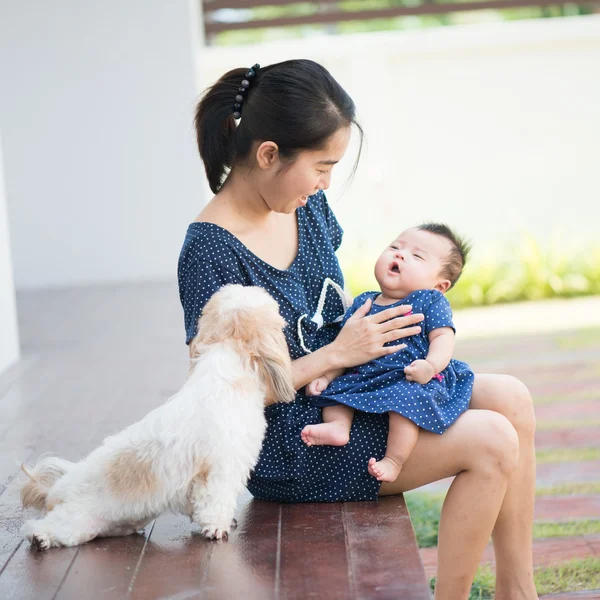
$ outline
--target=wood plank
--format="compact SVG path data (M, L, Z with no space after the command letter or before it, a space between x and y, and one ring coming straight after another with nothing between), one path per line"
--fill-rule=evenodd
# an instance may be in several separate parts
M19 530L22 523L18 494L21 481L13 479L18 470L18 462L48 451L69 459L78 459L99 444L103 438L136 420L162 401L181 385L187 368L186 349L170 324L165 333L165 320L160 317L160 303L151 303L157 318L133 323L127 309L120 318L109 319L110 328L98 316L106 306L106 297L97 290L83 292L78 289L59 293L31 293L30 316L20 310L21 317L27 324L22 331L24 356L36 356L35 367L9 372L8 378L0 378L0 388L4 393L0 399L0 421L5 428L0 445L2 475L5 487L0 499L0 597L10 597L20 574L28 579L20 597L40 598L53 593L66 576L79 573L78 561L71 561L80 554L75 550L53 550L46 555L33 554L26 544L21 545ZM39 577L27 573L40 560ZM135 309L140 303L139 294L136 302L124 303ZM80 557L87 563L90 551L86 550ZM113 307L120 306L120 296L116 294ZM123 542L134 554L138 551L127 542ZM68 577L64 580L68 590L73 588ZM105 570L104 575L110 580L113 570ZM144 336L138 335L141 328L147 329ZM112 546L109 540L96 543ZM101 570L97 573L100 586ZM76 570L68 571L72 563ZM46 571L43 565L53 565ZM152 322L161 324L152 328Z
M123 537L98 539L81 546L56 596L56 600L79 600L85 592L85 597L90 599L119 600L126 597L140 557L142 553L152 526L151 523L146 529L147 534L137 534Z
M204 586L202 597L207 599L218 600L225 598L242 598L250 600L268 600L277 597L279 556L279 541L281 505L277 503L254 500L248 494L241 500L237 518L239 525L228 543L215 543Z
M78 552L78 548L62 549L54 549L44 554L31 549L27 542L23 542L19 532L24 518L36 518L34 511L23 514L20 508L19 490L23 480L20 476L11 482L7 490L0 499L0 557L6 559L5 569L0 576L0 598L9 597L15 587L22 590L18 597L35 599L47 597L52 598L65 578L70 567ZM63 397L72 400L65 403L69 410L57 412L60 418L49 419L49 427L43 432L40 445L47 441L49 447L52 441L57 454L63 456L81 455L96 445L103 438L118 412L117 408L123 403L123 396L119 393L114 394L113 404L101 402L106 398L95 397L93 393L88 395L89 405L80 401L81 396L78 390L70 396L65 386L61 386ZM79 418L87 420L89 430L87 438L82 438L81 433L83 429L76 427ZM18 546L17 552L12 554L11 549ZM45 412L40 405L39 409L42 416ZM90 426L90 422L98 424Z
M341 503L318 503L313 504L286 504L282 506L281 531L281 560L279 594L282 599L300 599L311 598L327 600L345 599L355 597L347 552Z
M411 523L403 496L391 496L380 499L376 502L365 502L345 503L343 507L350 559L357 598L369 598L388 599L409 598L413 600L429 600L431 595L423 567L419 555Z
M129 589L132 600L147 600L151 598L168 598L172 597L189 598L196 598L203 587L214 544L197 534L193 534L189 518L178 515L166 514L157 519L136 571Z
M38 357L35 368L25 369L17 380L5 384L5 377L0 378L0 387L4 388L4 392L0 396L0 454L4 458L0 462L0 492L4 491L18 469L19 462L28 459L40 438L50 442L46 435L61 413L62 408L51 410L47 403L49 399L60 393L63 381L73 377L72 370L62 357L50 356L44 358Z
M28 542L21 542L0 577L0 597L4 600L52 600L74 559L79 549L75 548L58 548L48 552L38 552L30 548Z
M27 325L22 335L27 356L36 357L0 381L0 441L0 528L0 598L78 600L83 597L104 599L161 597L260 600L264 598L355 598L378 597L381 580L387 589L411 589L407 597L419 599L412 587L398 588L396 578L407 579L394 548L406 544L412 534L404 504L396 498L358 505L326 504L282 505L242 498L237 510L239 525L228 543L210 542L197 535L186 517L167 515L160 517L146 535L96 540L79 548L34 552L20 539L19 531L23 518L19 506L19 481L14 479L18 461L49 451L72 460L80 458L111 434L132 423L179 389L187 370L187 351L182 342L181 317L176 295L165 311L165 288L126 286L123 290L112 288L105 295L103 289L32 294L24 316ZM362 577L371 576L375 562L384 573L373 577L373 586L363 584ZM363 553L362 543L371 536L370 544L391 547ZM396 570L390 584L385 579L389 566ZM374 522L379 538L369 531ZM97 316L107 314L106 322Z
M273 503L254 501L247 492L240 500L236 514L239 525L232 531L228 542L217 542L205 540L186 516L164 515L158 519L150 536L130 589L132 599L146 599L152 597L171 597L177 595L187 598L201 597L206 599L241 598L252 600L263 600L274 597L278 536L279 506Z
M0 497L0 569L5 565L21 542L19 531L24 517L31 518L35 516L33 512L23 514L20 507L19 491L24 479L19 472L19 463L35 454L52 450L68 458L67 452L73 444L70 417L75 417L80 413L101 422L101 403L89 406L81 402L81 393L77 388L74 378L67 377L68 371L58 371L64 374L64 381L69 383L55 382L49 383L46 389L47 395L36 395L29 406L28 402L29 396L25 395L24 404L29 407L22 413L14 426L8 431L3 440L3 449L5 444L14 449L9 455L11 460L2 463L8 470L4 473L9 479L10 483ZM4 596L3 591L8 574L4 573L0 578L0 597ZM12 400L14 396L8 395L1 399L2 405ZM60 397L60 404L52 400Z

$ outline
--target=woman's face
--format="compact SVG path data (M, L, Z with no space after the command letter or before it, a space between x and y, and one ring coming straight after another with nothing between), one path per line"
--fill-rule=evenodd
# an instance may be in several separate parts
M264 170L261 185L261 194L265 202L271 210L280 213L292 213L298 208L305 205L309 196L320 190L326 190L330 184L332 168L341 160L349 145L351 129L345 126L332 135L322 149L313 151L302 151L291 165L284 163L277 157L270 167Z

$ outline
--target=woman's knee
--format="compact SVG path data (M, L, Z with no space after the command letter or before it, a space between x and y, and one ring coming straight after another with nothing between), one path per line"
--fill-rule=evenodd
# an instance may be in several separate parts
M519 458L519 439L516 429L506 417L493 411L477 411L481 422L478 425L471 454L472 468L488 474L500 475L507 478L511 476L517 467Z
M505 415L521 437L525 436L533 439L536 427L536 420L534 407L532 397L527 387L523 382L516 378L511 376L506 376L504 380L506 403L506 410Z

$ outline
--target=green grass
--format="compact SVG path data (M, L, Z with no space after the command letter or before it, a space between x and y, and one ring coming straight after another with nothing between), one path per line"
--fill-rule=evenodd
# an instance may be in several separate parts
M539 595L545 594L600 589L600 558L590 557L583 559L576 559L557 565L536 569L534 573L536 588ZM469 600L493 600L495 588L495 577L492 567L486 566L479 567L470 593ZM433 592L435 585L435 578L431 578L430 585Z
M440 516L445 494L431 494L415 492L404 494L419 548L433 547L437 545ZM587 520L568 521L561 523L538 522L534 524L533 539L600 533L600 520L591 519ZM574 490L578 493L594 493L599 488L600 484L588 484L576 485L550 488L557 491Z
M433 547L437 545L440 514L444 496L421 493L408 493L404 495L409 512L419 548L429 547Z
M577 495L587 495L600 494L600 482L592 482L588 483L573 483L557 484L552 486L536 488L536 496L554 496ZM441 507L446 495L446 491L438 492L424 492L412 491L404 494L409 510L412 505L420 502L424 499L434 502Z
M494 570L488 566L480 566L478 569L472 585L469 597L469 600L483 600L492 599L495 588L495 577Z
M493 569L488 566L481 566L478 569L472 585L469 600L492 600L495 589L495 577ZM432 592L434 591L436 578L430 579L430 588Z
M551 486L536 489L536 496L555 496L600 494L600 482L592 482L590 483L574 483L558 484ZM419 503L423 498L436 503L441 507L446 495L446 491L438 492L424 492L412 491L404 494L409 509L415 504Z
M559 565L538 569L536 570L535 575L536 586L538 594L545 594L587 590L591 590L600 588L600 558L592 557L582 559L575 559Z
M571 462L578 462L591 461L600 459L600 448L591 447L587 448L563 448L544 450L537 450L536 455L537 463L541 464Z
M536 489L536 496L550 496L573 495L600 494L600 482L596 483L579 483L559 484L552 486Z
M540 522L534 523L533 534L533 539L550 538L594 534L600 533L600 520L594 519L588 519L590 520L572 521L562 523L550 522Z

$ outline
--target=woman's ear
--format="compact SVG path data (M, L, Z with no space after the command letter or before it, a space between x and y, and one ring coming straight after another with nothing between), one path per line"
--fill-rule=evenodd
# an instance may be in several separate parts
M256 152L256 156L258 167L262 169L267 169L273 167L279 160L279 152L278 145L274 142L270 141L266 141L261 143Z

